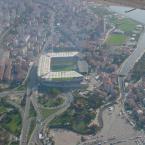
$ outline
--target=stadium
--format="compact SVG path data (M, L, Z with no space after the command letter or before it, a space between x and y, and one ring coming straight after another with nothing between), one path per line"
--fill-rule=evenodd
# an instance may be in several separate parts
M52 52L48 53L45 55L41 55L39 60L38 71L38 77L41 84L50 87L59 87L68 88L68 87L72 88L79 87L81 82L83 79L83 75L77 72L77 68L78 52L76 51L74 52Z

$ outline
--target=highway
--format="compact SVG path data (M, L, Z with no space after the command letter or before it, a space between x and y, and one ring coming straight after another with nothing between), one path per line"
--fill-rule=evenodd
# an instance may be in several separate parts
M138 42L137 47L133 53L124 61L120 68L119 72L117 73L122 74L124 74L122 75L128 76L128 74L131 70L135 64L137 61L138 63L138 60L142 57L145 52L145 30L144 30L140 37L139 41ZM123 86L124 88L124 83L125 77L118 77L118 78L119 87L121 92L122 94L124 89Z
M47 119L43 120L43 118L40 112L39 107L37 103L36 98L38 96L37 91L37 74L36 68L37 70L35 63L34 63L32 68L30 72L29 71L29 76L27 81L26 102L24 114L23 116L22 127L20 138L20 145L36 145L34 144L42 145L38 137L39 133L47 126L50 121L54 119L57 115L59 115L65 111L70 105L73 100L73 98L72 93L65 94L63 94L69 98L64 102L64 104L60 106L59 105L58 111L55 113L49 116ZM30 124L29 112L30 108L30 105L31 101L33 105L36 112L37 112L37 116L36 121L37 123L35 127L29 140L29 141L27 140Z
M124 113L125 118L129 121L131 125L135 126L135 125L130 118L129 118L124 109L124 104L126 100L125 93L125 80L128 75L133 68L135 64L136 64L143 55L145 52L145 28L141 35L138 42L137 47L131 55L125 60L121 66L119 72L117 73L124 75L123 77L118 77L118 83L120 92L120 96L122 103L121 101L122 105L122 110Z
M122 110L126 119L134 126L134 124L132 124L132 122L124 110L124 104L126 100L125 93L124 95L125 91L125 80L128 75L133 68L134 66L139 60L143 55L145 52L145 30L144 30L141 35L137 45L137 47L131 55L125 60L121 66L119 72L117 73L124 75L123 77L118 77L118 83L120 91L120 97L122 100ZM137 145L141 145L143 143L139 143L142 142L138 139L136 142Z
M79 145L99 145L97 144L101 143L101 145L106 145L113 144L113 145L117 144L126 145L128 143L130 143L130 145L133 141L138 142L136 144L138 145L143 145L141 141L141 137L137 136L128 136L124 138L112 138L114 137L106 139L104 138L100 139L96 139L96 138L80 143ZM139 142L139 144L138 143Z
M39 145L40 145L42 144L39 139L38 137L39 133L43 131L43 129L47 127L48 123L51 121L57 116L61 114L68 109L68 108L71 104L72 100L73 102L73 97L72 93L69 93L67 94L69 99L65 102L67 103L64 103L63 107L62 107L57 111L53 114L49 116L44 120L42 122L42 117L38 116L37 117L37 121L38 121L34 130L30 138L28 145L35 145L35 143Z
M19 96L23 95L24 93L24 91L17 91L12 90L8 91L0 92L0 98L7 96L9 96L11 94L12 95L13 94Z
M27 95L25 109L23 117L22 126L22 128L20 138L20 145L27 145L27 138L28 128L29 124L28 126L29 122L29 118L28 120L29 116L30 102L30 96L28 94L30 90L27 88Z
M31 70L30 70L28 79L27 83L26 98L26 102L24 114L23 116L22 127L20 138L20 145L27 145L28 140L27 139L29 130L30 122L29 113L31 100L31 96L33 96L33 92L35 89L37 82L36 84L37 78L36 72L37 73L35 64L34 63Z

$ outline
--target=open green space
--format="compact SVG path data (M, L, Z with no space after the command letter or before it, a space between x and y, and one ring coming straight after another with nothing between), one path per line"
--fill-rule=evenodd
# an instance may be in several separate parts
M126 53L123 53L119 54L111 55L111 59L112 57L113 59L112 65L113 64L121 65L123 62L128 56L128 54Z
M26 86L25 85L21 85L17 87L16 90L18 91L22 91L26 89Z
M7 112L7 110L4 106L0 106L0 115Z
M63 92L64 91L58 88L52 87L49 88L45 86L41 86L40 85L39 90L42 94L44 94L48 96L52 96L56 97L57 96Z
M14 110L12 111L7 113L5 117L3 118L1 123L2 127L9 131L13 134L15 135L19 135L21 130L21 117L18 111Z
M1 106L0 108L1 112L5 113L4 117L1 119L0 124L0 128L4 128L5 129L9 132L17 136L20 134L21 128L21 117L17 109L13 106L7 102L6 101L5 97L4 99L3 97L0 101L0 106Z
M36 117L37 114L35 110L33 104L32 106L32 102L30 106L29 116L32 117Z
M64 103L64 99L63 98L53 97L45 97L41 96L38 98L38 102L45 107L55 107L60 105Z
M61 65L62 66L58 65L53 65L52 67L51 65L51 70L55 72L64 71L70 71L75 70L75 67L73 66Z
M13 142L9 145L19 145L19 142Z
M138 23L130 19L126 19L128 18L124 19L121 21L120 20L119 27L120 29L126 32L133 32L131 31L135 30L136 26Z
M111 20L112 23L119 29L123 31L129 33L127 32L131 32L135 30L136 29L136 25L138 24L140 24L135 21L131 19L127 18L119 19L115 17L114 16Z
M128 37L122 34L111 34L108 38L106 42L107 45L121 45L126 42L127 38Z
M103 103L103 98L96 94L90 95L90 93L88 98L84 98L77 96L79 97L75 97L74 102L69 108L67 111L66 111L61 115L57 117L53 120L50 122L49 127L52 128L62 128L69 129L81 134L95 134L98 129L99 128L95 125L89 127L89 125L94 118L95 118L96 114L96 109L100 107Z
M7 102L6 103L6 98L2 98L0 101L0 115L4 113L9 112L11 110L15 109L15 107L10 104Z
M59 110L53 109L40 109L41 111L41 113L44 119L51 115L57 111Z

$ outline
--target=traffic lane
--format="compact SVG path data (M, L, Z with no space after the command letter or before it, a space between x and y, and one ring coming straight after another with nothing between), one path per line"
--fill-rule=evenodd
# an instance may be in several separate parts
M134 65L140 58L144 53L145 51L145 29L140 37L138 42L137 47L131 55L125 60L120 69L119 73L121 74L125 74L125 75L129 73L129 72L133 67Z

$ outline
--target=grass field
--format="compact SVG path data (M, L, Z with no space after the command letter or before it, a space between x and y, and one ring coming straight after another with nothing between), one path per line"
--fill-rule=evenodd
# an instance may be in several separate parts
M8 130L12 133L16 135L20 135L19 134L21 130L21 117L19 113L17 112L11 112L8 114L7 115L5 119L2 124L2 126Z
M52 59L51 64L51 70L55 72L56 71L71 71L76 69L76 65L77 65L75 60L71 59L72 58L68 59L64 58L65 59L60 58L62 59L56 58L58 59Z
M35 110L33 105L32 104L31 102L30 108L29 117L36 117L37 114Z
M127 36L126 36L122 34L111 34L108 38L106 42L106 44L111 45L123 45L121 44L125 43L126 39L127 41Z
M7 112L7 110L4 106L0 106L0 115Z
M51 115L57 111L59 110L53 109L41 109L41 113L44 119L45 118L46 118Z
M87 127L91 119L92 119L96 116L88 112L84 112L86 111L80 113L79 111L77 115L77 113L74 113L73 108L70 108L58 118L55 118L49 125L53 127L53 126L57 128L58 127L66 128L71 129L76 132L83 134L89 133L90 131L91 130ZM88 120L84 119L85 115L88 117Z
M95 117L96 115L95 110L100 107L103 103L101 102L103 101L102 98L101 98L95 94L96 95L91 95L87 98L75 97L74 103L69 107L67 111L66 111L61 115L57 117L53 120L50 122L49 127L60 128L66 128L74 131L81 134L92 134L96 132L97 130L97 126L88 127L88 126Z
M66 71L70 71L75 70L75 66L73 65L68 66L70 65L60 65L62 66L58 65L53 65L52 67L51 65L51 69L53 72Z
M38 99L39 103L45 107L55 107L60 105L64 103L64 99L62 98L56 98L52 97L54 98L49 98L39 97Z
M125 31L126 32L135 30L137 23L134 21L129 19L125 19L121 22L120 22L119 26L121 30Z
M19 142L13 142L9 145L19 145Z
M26 89L26 86L22 85L19 86L15 89L18 91L22 91Z
M126 18L119 20L117 18L113 18L112 20L113 24L117 26L118 28L119 29L125 32L133 32L131 31L135 30L136 26L138 23L135 21L128 18Z

